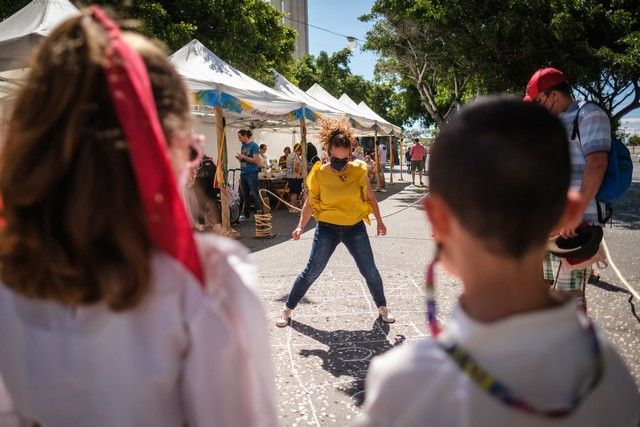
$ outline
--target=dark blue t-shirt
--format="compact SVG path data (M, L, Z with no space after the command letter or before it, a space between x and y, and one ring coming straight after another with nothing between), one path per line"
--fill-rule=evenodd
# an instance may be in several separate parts
M250 158L254 156L255 154L259 154L259 146L255 142L251 141L251 142L242 145L241 154ZM240 163L241 169L241 173L250 173L258 171L258 165L254 163L242 161Z

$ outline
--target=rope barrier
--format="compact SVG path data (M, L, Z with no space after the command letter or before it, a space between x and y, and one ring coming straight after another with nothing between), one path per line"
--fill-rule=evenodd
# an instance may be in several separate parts
M272 218L268 197L265 201L265 194L270 194L290 208L301 212L301 209L290 204L285 200L276 194L266 189L260 189L259 194L264 208L262 214L257 213L254 215L256 224L255 238L270 238L274 236L272 233ZM627 281L622 275L612 259L606 242L603 237L602 243L606 258L623 285L636 300L640 302L640 296L637 292ZM382 218L387 218L408 209L421 201L430 194L428 191L424 195L405 207L386 215L383 215Z
M256 213L254 216L256 225L255 238L270 238L275 236L272 232L272 215L269 213Z
M264 208L262 214L258 213L254 215L256 223L256 231L255 238L269 238L274 236L271 234L272 226L272 216L270 213L271 208L270 207L268 198L265 199L265 194L269 194L283 203L291 209L301 212L301 209L292 205L278 195L267 189L259 189L259 195ZM397 214L417 204L429 195L429 191L415 201L405 207L386 215L383 215L382 218L386 218Z
M264 199L262 199L263 195L263 193L267 193L271 195L283 203L290 208L295 210L299 212L301 212L300 208L293 205L292 205L278 195L267 189L259 189L259 194L262 200L263 205L267 206L266 205Z
M602 243L606 257L610 265L622 283L627 289L634 298L638 301L640 301L640 297L636 290L632 288L622 275L617 267L614 263L612 259L606 242L603 237Z
M413 206L418 203L429 195L429 191L428 190L425 194L418 199L407 206L387 215L383 215L382 218L386 218L397 214Z
M255 238L270 238L274 237L272 230L272 218L269 198L264 195L269 194L279 200L287 206L297 211L301 211L301 209L292 205L278 195L267 189L260 189L259 192L260 199L263 206L262 213L256 213L254 216L256 225Z

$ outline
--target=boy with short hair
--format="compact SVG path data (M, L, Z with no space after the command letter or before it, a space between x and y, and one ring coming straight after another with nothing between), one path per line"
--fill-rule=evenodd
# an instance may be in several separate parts
M362 424L370 426L466 425L481 426L535 426L539 425L588 426L637 426L640 419L640 402L636 386L624 363L605 338L597 334L574 300L562 303L552 298L540 270L549 232L573 221L581 212L578 192L569 191L570 165L567 139L561 123L541 107L510 98L491 97L464 109L457 118L438 134L430 156L430 197L424 202L441 261L446 270L462 279L464 289L443 334L403 346L373 360L367 379L367 396ZM431 316L432 331L437 332L436 316Z

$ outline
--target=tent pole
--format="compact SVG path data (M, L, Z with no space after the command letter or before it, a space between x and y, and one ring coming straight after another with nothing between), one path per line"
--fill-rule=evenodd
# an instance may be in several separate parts
M303 184L303 189L306 196L306 188L307 166L307 137L306 120L303 114L303 116L299 122L300 129L301 135L302 159L302 163L303 167L302 170Z
M225 153L226 150L221 150L221 145L224 144L224 126L223 121L224 121L221 107L217 106L215 108L215 119L216 131L217 147L218 153ZM228 194L223 188L220 189L221 201L221 212L223 229L228 231L231 229L230 218ZM220 167L226 164L226 159L217 158L218 166L219 171ZM226 171L222 171L223 175Z
M404 150L404 143L402 139L402 134L399 140L399 156L400 172L400 176L399 181L404 181L403 176L403 161L405 157Z
M379 190L381 187L380 179L381 167L379 160L379 157L377 145L377 126L374 130L374 155L376 167L376 189L374 190Z
M389 140L389 144L390 160L390 184L394 184L394 153L392 136L390 135L388 136Z
M302 156L303 164L306 165L307 161L308 161L307 156L307 135L306 122L305 118L300 119L301 142L302 152ZM307 168L304 167L302 172L303 174L303 178L306 182Z

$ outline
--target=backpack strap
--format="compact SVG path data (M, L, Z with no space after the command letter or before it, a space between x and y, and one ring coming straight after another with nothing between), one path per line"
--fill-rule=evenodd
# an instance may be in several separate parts
M577 137L580 141L579 120L579 115L581 110L585 105L589 103L589 101L587 101L580 105L578 106L575 117L573 121L572 128L571 140L577 139L575 138Z
M611 219L613 212L613 207L611 203L601 203L597 201L594 203L596 203L598 218L599 223L605 224Z

